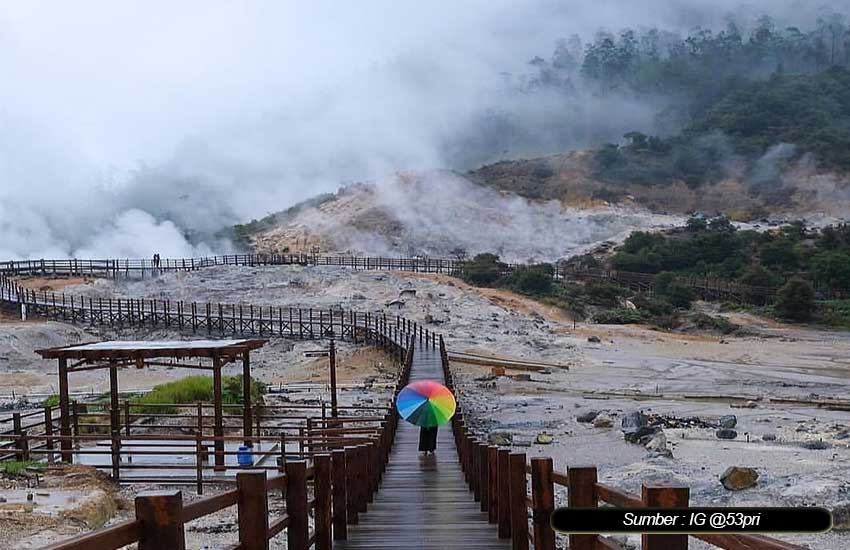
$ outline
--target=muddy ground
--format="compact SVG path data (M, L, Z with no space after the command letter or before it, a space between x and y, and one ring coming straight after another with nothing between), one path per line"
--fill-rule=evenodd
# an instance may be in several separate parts
M824 505L838 512L837 520L845 524L850 501L848 412L817 407L810 403L848 397L850 334L781 324L741 314L722 314L747 328L743 336L702 333L671 333L635 326L609 326L575 323L561 311L504 291L471 289L457 280L431 275L347 271L333 268L276 267L250 268L221 267L193 273L173 274L142 282L96 280L66 287L65 291L91 296L140 297L289 306L332 307L406 315L444 334L450 350L563 364L544 373L511 371L506 374L530 374L530 381L492 375L488 367L455 364L465 399L481 431L508 433L517 451L554 457L557 470L572 464L596 464L601 479L637 493L642 482L656 479L673 480L690 486L693 505ZM60 323L0 322L0 372L17 375L0 377L5 389L55 385L55 366L28 354L31 348L122 334L87 332ZM270 382L308 378L309 364L302 352L317 343L271 342L256 362L258 376ZM625 441L619 425L623 416L638 409L667 420L665 454ZM729 466L753 467L760 473L755 487L731 492L720 485L719 476ZM850 547L850 533L835 530L831 534L787 537L819 548L836 550ZM722 415L737 415L736 440L718 440L714 426ZM578 423L578 416L593 410L611 422ZM541 432L553 436L547 446L532 443ZM690 427L676 420L696 416L702 424ZM122 384L152 384L154 380L122 380ZM155 375L161 380L178 375L167 371ZM388 305L410 289L400 304ZM798 402L774 402L779 398Z

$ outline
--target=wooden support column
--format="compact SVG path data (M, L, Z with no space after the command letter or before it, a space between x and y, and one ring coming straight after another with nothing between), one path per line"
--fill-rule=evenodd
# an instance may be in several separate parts
M552 477L553 463L551 458L537 457L531 459L532 495L532 507L533 537L535 550L555 550L555 534L550 524L550 520L554 507L554 487Z
M225 446L223 438L224 434L223 421L222 388L221 361L217 354L213 356L214 416L214 428L213 432L215 440L214 443L215 456L214 461L214 470L221 471L225 470Z
M356 466L357 455L356 448L352 446L344 447L346 467L346 494L347 524L355 525L359 523L358 501L357 503L358 495L357 489L358 485L357 477L359 473Z
M46 441L45 446L48 451L53 451L54 447L53 434L53 426L52 409L49 405L44 407L45 433ZM52 452L47 453L47 460L50 464L54 463L55 458Z
M185 550L185 537L183 519L182 492L178 491L161 492L151 491L138 493L135 499L135 508L136 518L142 522L142 533L138 545L138 550L160 550L168 548L170 550Z
M335 340L331 337L329 344L329 357L330 379L331 403L331 415L334 419L338 417L337 388L336 363L336 351ZM356 327L354 330L356 336Z
M498 486L498 538L503 539L510 538L511 534L510 508L509 461L510 451L507 449L499 449L497 466L498 472L497 480Z
M287 531L287 550L306 550L309 546L309 528L306 469L306 463L303 459L286 463L287 488L286 495L286 507L287 513L290 517L290 524Z
M642 487L642 500L648 508L684 508L689 506L689 488L685 486L666 485L658 483L649 485L645 484ZM641 549L646 550L688 550L688 535L684 534L679 535L641 534Z
M252 436L252 416L251 387L251 374L249 353L247 349L243 353L243 372L242 376L243 386L243 435L245 439L244 444L249 447L253 447Z
M331 550L332 546L332 487L331 454L321 453L314 456L315 477L314 488L315 507L314 514L316 550Z
M494 524L498 522L498 509L500 505L498 493L498 453L499 449L495 446L490 446L487 448L488 468L488 482L489 490L488 517L488 522Z
M527 505L526 458L525 453L511 453L509 457L510 481L511 524L512 550L528 550L529 546L528 532Z
M70 418L70 407L68 383L68 371L66 358L59 358L59 378L60 434L61 438L60 445L62 462L68 463L72 463L72 448Z
M268 497L266 485L267 478L265 470L258 471L246 471L237 473L238 505L239 540L241 550L269 550L268 536L269 524Z
M583 508L594 508L598 506L598 496L596 487L597 479L597 469L593 467L570 467L568 471L568 507ZM591 534L570 534L569 539L569 550L594 550L599 536Z
M479 469L479 479L480 507L481 511L486 512L489 508L490 495L489 474L489 463L488 446L486 442L481 442L475 447L479 457L478 461Z
M110 424L111 446L112 476L114 481L120 481L120 431L121 427L120 422L120 411L117 366L114 360L109 363L110 397Z
M333 533L333 540L347 540L347 483L345 451L341 449L332 451L332 466L333 470L332 491L332 497L333 509L332 513Z

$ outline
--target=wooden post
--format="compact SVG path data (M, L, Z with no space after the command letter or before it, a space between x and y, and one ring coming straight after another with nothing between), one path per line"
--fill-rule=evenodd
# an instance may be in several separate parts
M70 418L70 409L68 385L67 358L59 358L59 390L60 412L60 439L61 458L62 462L68 463L72 463L72 448Z
M507 449L498 449L497 467L498 471L497 481L498 485L498 537L501 539L506 539L511 537L510 500L509 469L509 461L510 451Z
M118 383L117 366L115 361L110 361L109 369L110 391L110 425L111 447L112 476L113 480L120 481L120 442L119 438L120 434L120 407L118 393Z
M331 454L321 453L314 456L315 477L314 486L315 507L314 514L316 550L331 550L332 546L332 485Z
M287 531L287 550L307 550L309 543L309 527L306 472L306 461L302 460L288 462L286 466L287 485L286 500L286 507L287 513L290 517L290 524Z
M196 491L198 495L203 495L203 444L202 433L199 431L196 435L196 447L195 451L196 465Z
M357 477L358 493L358 497L357 504L359 512L366 512L368 503L370 498L369 482L368 450L366 445L358 445L355 447L357 455L357 469L358 473Z
M494 446L487 446L488 475L488 490L489 494L488 511L488 522L494 524L498 522L498 508L500 504L498 497L498 447Z
M15 461L21 461L25 460L23 450L22 425L20 413L16 412L13 415L13 429L15 452Z
M532 495L532 518L535 550L555 550L555 534L550 524L550 518L554 508L554 488L552 478L553 463L551 458L536 457L531 459Z
M335 339L332 337L329 343L329 356L330 378L331 402L331 414L333 418L338 418L337 390L336 359Z
M595 467L570 467L568 471L568 507L585 508L594 508L598 506L598 498L596 486L597 480L597 471ZM569 550L595 550L597 535L589 534L570 534L569 539Z
M131 432L131 405L129 400L124 400L124 414L125 433L128 437Z
M481 505L480 508L483 513L489 510L489 467L488 444L481 442L476 445L476 451L478 455L479 475L479 481L478 481Z
M333 508L332 512L333 534L333 540L347 540L347 507L346 470L345 451L341 449L332 451L332 468L333 472L332 489L332 500Z
M642 485L642 500L648 508L684 508L688 506L689 500L689 488L685 486L679 486L660 484ZM641 534L641 550L688 550L688 535L684 534L679 535Z
M249 352L247 350L243 352L243 374L242 378L243 382L243 434L245 439L244 444L249 447L253 447L252 434L252 414L251 391L251 376Z
M522 453L511 453L509 457L510 479L511 529L513 550L528 550L527 488L526 477L526 455Z
M480 502L480 494L479 481L480 477L479 466L479 456L477 452L478 442L474 440L470 440L467 447L470 467L469 478L470 487L473 492L473 497L475 502Z
M354 525L358 524L359 520L358 514L357 491L357 479L356 454L355 447L344 447L346 479L346 495L347 523Z
M185 539L183 519L182 495L180 491L166 491L160 492L150 491L148 492L140 492L135 499L135 508L136 518L142 522L141 535L138 545L138 550L161 550L166 548L176 550L185 550Z
M53 451L54 447L53 434L53 429L52 408L49 406L44 406L45 437L46 441L45 446L48 451ZM54 463L54 456L52 452L48 452L47 457L48 464Z
M266 484L267 476L264 470L258 471L245 471L237 473L238 508L239 541L241 550L269 550L268 535L269 523L268 498Z
M214 415L214 470L219 471L225 470L225 444L223 438L224 434L223 421L222 388L221 361L217 354L213 356Z

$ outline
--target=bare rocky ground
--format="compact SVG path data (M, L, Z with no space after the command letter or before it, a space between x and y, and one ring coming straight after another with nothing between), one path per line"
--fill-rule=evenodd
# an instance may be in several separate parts
M528 373L508 370L507 375L524 374L528 377L494 377L488 367L455 364L464 400L482 431L503 434L516 448L533 456L552 455L557 470L576 464L597 464L601 480L637 493L642 482L662 478L689 485L694 505L823 505L835 511L837 526L846 528L850 486L846 473L850 460L848 412L819 408L806 401L847 398L850 334L784 325L740 314L727 314L748 329L745 336L667 333L641 327L576 324L561 311L503 291L471 289L459 281L439 276L294 267L241 268L223 267L198 272L168 275L152 281L135 282L98 280L71 287L65 291L94 296L124 296L308 307L340 307L364 311L399 313L428 325L445 335L450 350L550 362L570 368ZM53 366L27 355L26 350L76 338L122 336L91 334L59 323L3 323L0 330L0 369L54 384ZM304 343L277 342L265 347L269 356L257 360L259 375L269 380L294 370ZM646 446L625 442L620 424L625 415L640 410L662 426L665 441ZM738 491L725 490L718 479L729 466L753 467L760 474L756 486ZM829 534L786 537L817 548L841 550L850 546L850 534L837 530ZM720 441L715 434L720 416L736 414L736 439ZM576 417L594 410L599 416L592 422L579 422ZM546 445L533 443L539 434L550 434L552 441ZM771 398L796 399L803 403L772 403ZM390 305L405 290L416 289L402 298L403 304Z

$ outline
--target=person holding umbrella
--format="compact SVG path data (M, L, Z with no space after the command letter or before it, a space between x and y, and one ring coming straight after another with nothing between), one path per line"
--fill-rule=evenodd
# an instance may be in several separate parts
M436 425L432 427L420 427L419 445L418 450L425 453L427 455L434 452L436 448L438 428Z
M420 427L419 451L429 454L434 452L436 448L438 426L448 422L454 414L456 409L456 401L450 390L441 384L431 380L419 380L409 384L399 393L396 404L398 412L403 419Z

